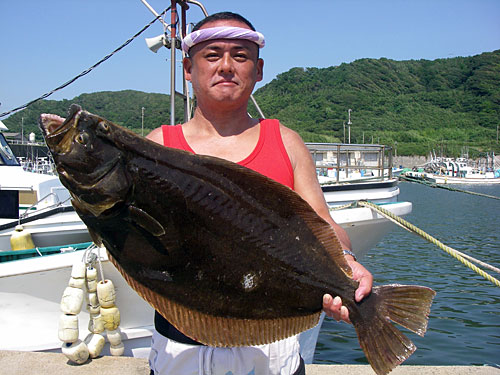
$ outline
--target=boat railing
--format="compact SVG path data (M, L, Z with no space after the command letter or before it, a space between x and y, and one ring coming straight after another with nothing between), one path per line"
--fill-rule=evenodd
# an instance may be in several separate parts
M392 147L384 145L374 144L355 144L333 143L306 143L307 146L315 162L317 171L319 176L330 177L330 182L337 183L356 180L368 181L373 179L378 181L393 178L393 168Z
M19 215L19 223L23 219L27 218L31 214L33 213L32 209L36 207L46 200L50 197L54 197L54 203L37 209L36 212L38 214L44 211L50 210L60 206L64 206L66 202L72 198L61 201L59 197L55 192L51 192L31 205L25 209L23 213Z

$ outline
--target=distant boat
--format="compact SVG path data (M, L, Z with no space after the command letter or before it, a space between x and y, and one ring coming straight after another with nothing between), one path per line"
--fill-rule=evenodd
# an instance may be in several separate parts
M411 171L404 173L408 177L417 178L425 180L429 182L440 184L500 184L500 165L497 164L495 156L493 152L487 153L482 163L473 161L469 159L467 153L458 158L444 158L433 156L430 159L423 167L424 172L415 172Z

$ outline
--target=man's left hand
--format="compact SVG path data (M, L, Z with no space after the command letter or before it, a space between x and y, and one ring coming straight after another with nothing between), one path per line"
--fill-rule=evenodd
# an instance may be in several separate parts
M372 274L362 265L356 261L351 255L346 255L346 259L353 272L353 279L359 282L359 285L355 293L355 298L356 302L360 302L363 298L371 293L373 278ZM323 295L323 309L327 315L338 321L342 320L346 322L350 323L348 309L342 305L341 297L337 296L334 298L328 294Z

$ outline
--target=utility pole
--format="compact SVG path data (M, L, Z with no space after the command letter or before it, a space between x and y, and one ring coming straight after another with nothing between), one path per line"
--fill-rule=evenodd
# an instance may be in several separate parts
M350 116L352 109L348 109L348 141L349 145L351 143L350 130L350 125L352 124Z
M345 121L343 121L343 143L346 143L346 132L345 125ZM497 138L498 140L498 135Z
M142 132L142 136L144 136L144 113L145 107L142 107L141 112L141 124Z

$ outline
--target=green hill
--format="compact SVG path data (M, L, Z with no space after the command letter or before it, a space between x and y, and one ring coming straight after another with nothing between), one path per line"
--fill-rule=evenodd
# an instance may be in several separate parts
M471 57L459 57L450 59L397 61L386 59L363 59L333 67L323 68L294 68L282 74L256 92L255 96L266 117L279 119L286 125L298 131L306 141L323 142L342 142L344 137L343 122L347 123L347 110L352 108L351 143L381 143L397 147L399 155L423 155L432 150L442 150L450 156L458 154L463 146L468 146L471 156L480 152L494 150L500 154L500 147L497 141L497 128L500 123L500 50ZM120 124L125 125L140 133L141 125L141 108L146 107L144 121L145 133L160 124L169 122L169 96L161 94L149 94L130 90L117 92L102 92L81 95L71 100L38 102L29 108L11 116L3 122L13 131L19 129L22 115L24 119L25 130L32 131L36 129L36 119L41 112L48 112L64 115L70 103L76 102L89 110ZM181 102L177 101L179 106L176 118L182 118ZM250 112L257 117L255 109L251 104Z
M21 122L24 122L24 134L34 132L39 140L43 139L37 124L38 118L41 113L51 113L66 117L69 106L73 103L78 104L88 111L99 115L116 123L128 127L140 135L142 131L142 107L144 107L144 135L160 125L170 123L170 95L127 90L115 92L107 91L80 95L72 99L59 101L51 100L43 100L35 103L27 108L12 115L3 121L11 132L21 132ZM181 123L183 116L183 103L177 99L176 104L176 120Z

